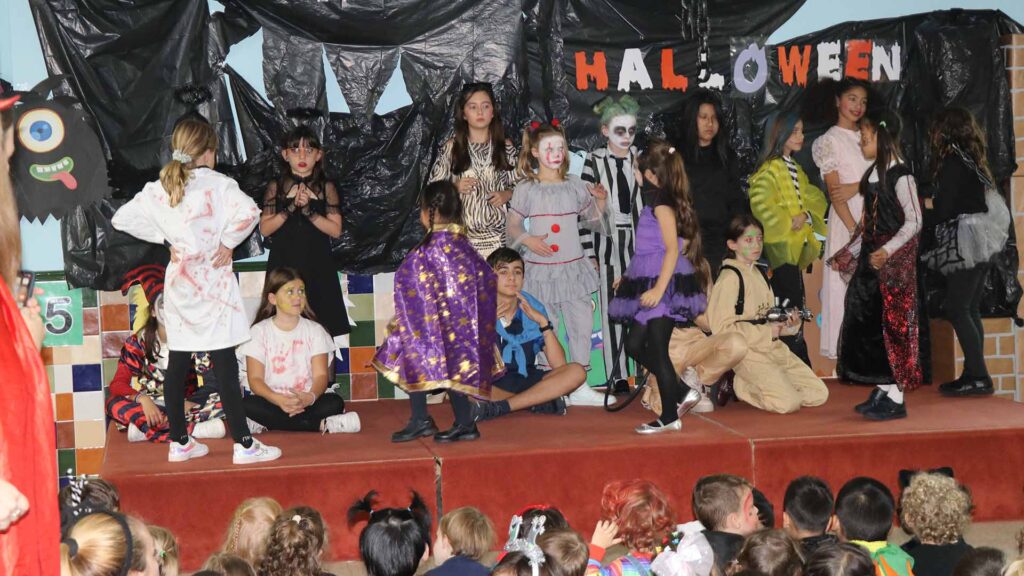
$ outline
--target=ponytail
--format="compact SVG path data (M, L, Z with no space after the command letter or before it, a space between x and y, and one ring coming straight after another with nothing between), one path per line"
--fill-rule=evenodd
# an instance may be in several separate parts
M176 207L184 197L186 185L191 177L191 172L195 167L195 162L201 155L210 150L217 150L217 134L207 122L194 119L185 119L178 123L174 129L171 140L172 150L172 160L165 165L160 173L160 180L161 184L169 196L169 203L171 207Z
M541 123L535 120L523 131L522 146L517 166L519 173L532 180L538 180L539 162L532 156L532 151L543 138L554 135L561 136L565 141L565 134L557 119L549 123ZM569 164L568 153L566 149L566 158L560 169L560 177L564 180L567 176Z
M421 210L428 212L428 222L426 234L419 246L427 245L432 235L436 217L440 216L447 224L462 224L462 211L463 207L460 193L454 184L446 180L429 183L424 191L420 204Z
M869 179L873 169L877 170L879 186L884 189L888 186L887 182L889 167L893 160L901 161L900 136L902 128L902 120L896 112L888 108L877 108L869 111L860 121L860 126L869 128L875 131L876 137L876 157L874 162L867 170L860 181L860 192L864 196L869 185ZM870 208L873 216L873 222L877 222L878 196L876 194L873 204Z

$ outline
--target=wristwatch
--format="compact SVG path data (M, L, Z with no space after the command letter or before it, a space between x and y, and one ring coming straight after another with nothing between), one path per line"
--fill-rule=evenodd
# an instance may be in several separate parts
M551 322L549 321L546 326L544 326L540 328L540 332L543 333L543 332L553 330L553 326Z

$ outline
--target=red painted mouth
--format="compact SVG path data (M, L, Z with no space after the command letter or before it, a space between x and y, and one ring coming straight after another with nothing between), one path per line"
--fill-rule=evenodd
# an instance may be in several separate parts
M303 162L299 162L298 165L299 168L305 168L307 167L307 163Z

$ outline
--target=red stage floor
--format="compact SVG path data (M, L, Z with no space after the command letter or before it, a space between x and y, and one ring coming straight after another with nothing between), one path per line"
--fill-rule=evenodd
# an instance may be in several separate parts
M1024 517L1024 405L997 398L954 400L942 398L930 387L908 395L909 418L887 423L866 422L851 409L867 395L869 389L833 384L827 405L790 415L771 415L737 403L715 413L687 417L683 432L651 437L637 436L631 428L651 417L638 404L611 415L598 408L574 408L564 417L518 414L481 425L482 440L441 446L429 440L393 446L389 440L390 432L401 427L408 415L405 401L385 401L352 404L364 423L361 434L320 436L294 433L268 433L261 438L284 449L284 458L264 466L240 467L230 465L230 440L210 441L211 455L197 461L173 465L166 462L166 447L128 443L124 434L110 432L101 475L120 487L124 510L172 529L179 538L185 569L194 569L220 545L233 509L246 497L271 495L286 507L305 503L321 511L330 527L331 559L356 559L359 526L347 528L344 513L348 505L370 489L380 490L384 504L405 505L409 488L418 490L435 510L474 504L490 516L502 535L507 519L524 505L543 502L558 505L577 529L588 537L598 517L601 487L612 479L643 477L654 481L672 496L680 520L691 519L689 495L695 480L708 473L727 472L749 477L775 504L779 518L784 487L793 478L807 473L824 477L836 491L849 478L860 475L876 476L895 490L899 469L950 466L973 491L977 520L1016 520ZM452 421L448 405L430 407L441 427Z

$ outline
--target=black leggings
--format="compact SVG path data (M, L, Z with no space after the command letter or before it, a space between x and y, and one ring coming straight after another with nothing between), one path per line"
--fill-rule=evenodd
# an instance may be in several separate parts
M253 394L244 398L243 403L247 416L270 430L295 431L308 431L313 432L320 431L321 422L328 417L344 413L344 402L341 396L333 393L325 393L302 412L294 416L290 416L274 403L260 396Z
M646 325L635 322L630 326L624 342L626 353L651 373L656 379L661 398L662 412L659 418L662 424L669 424L677 419L677 408L682 399L682 389L679 378L671 362L668 352L669 343L675 324L673 319L663 317L649 320Z
M982 265L969 270L959 271L947 276L947 290L944 305L945 312L953 327L964 353L964 374L973 379L981 379L989 377L984 358L984 330L980 312L980 305L984 290L984 281L989 265Z
M469 399L463 394L449 389L447 393L451 402L455 418L455 425L470 426L472 422L471 408ZM429 417L427 410L427 398L428 392L409 392L412 420L421 421Z
M235 442L247 447L251 446L252 440L246 421L246 415L241 396L237 361L234 347L209 352L214 372L230 432ZM168 357L168 366L165 372L164 389L167 416L170 430L170 440L185 444L188 440L184 408L186 375L192 364L192 352L180 351L170 351Z
M802 271L795 265L788 264L777 267L773 270L770 282L774 295L778 298L780 305L788 298L789 302L784 307L789 308L803 308L805 304L805 291ZM794 354L810 367L811 365L802 327L798 334L791 336L784 336L780 338Z

